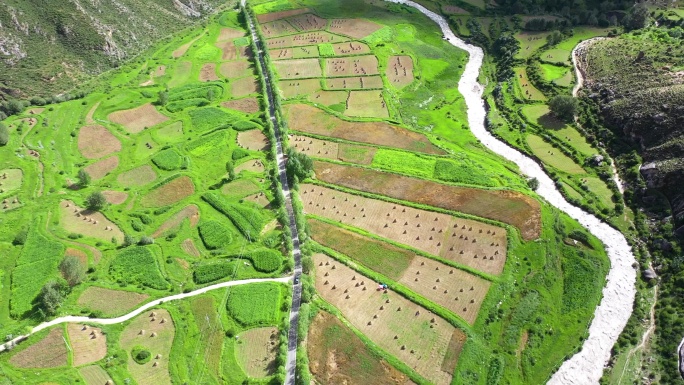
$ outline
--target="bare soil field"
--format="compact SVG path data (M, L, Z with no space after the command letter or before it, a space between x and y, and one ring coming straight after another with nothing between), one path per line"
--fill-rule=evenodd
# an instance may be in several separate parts
M273 60L295 59L312 58L317 58L319 55L318 48L315 46L304 46L302 47L278 48L269 50L269 54Z
M6 169L0 170L0 193L2 194L9 193L20 188L23 182L23 170L16 168L10 168Z
M346 106L345 115L356 117L364 117L387 118L390 116L381 90L365 91L360 91L351 91Z
M473 268L496 276L502 272L506 260L507 240L506 229L472 220L453 217L449 215L423 210L346 193L320 186L303 184L300 188L304 211L348 225L357 227L380 236Z
M374 147L368 147L345 143L341 143L304 136L298 135L289 135L291 146L303 153L315 158L334 159L359 164L369 164L371 163L376 150Z
M358 19L334 19L330 21L328 29L331 32L342 34L357 39L361 39L371 34L383 26L368 20Z
M371 381L375 385L408 385L413 383L407 376L396 369L383 360L379 360L350 329L334 316L321 310L313 320L310 325L306 341L309 360L309 367L317 383L335 385L362 384Z
M317 104L321 104L327 106L331 106L337 104L346 103L348 96L348 91L334 91L318 90L308 96L308 100L313 103Z
M113 171L118 167L119 163L119 156L111 156L111 157L101 160L95 163L91 164L84 168L84 171L88 173L93 180L98 180L104 177Z
M135 381L140 385L160 385L171 384L169 372L169 357L175 333L174 323L168 311L161 309L155 309L143 313L132 320L121 333L119 342L121 347L128 352L128 370ZM130 356L130 351L135 346L142 346L151 352L152 359L144 365L137 364Z
M67 247L65 251L65 256L70 256L78 258L81 263L85 266L89 265L88 264L88 257L87 253L82 250L70 247Z
M146 207L160 207L176 203L195 193L195 189L194 184L190 178L186 176L181 176L151 191L141 199L141 204Z
M253 53L250 46L241 46L237 48L239 58L244 59L250 60L254 58Z
M405 363L433 383L440 385L450 384L454 367L449 368L447 372L442 368L445 357L452 357L455 351L460 351L461 346L451 343L452 339L465 340L464 333L422 307L390 291L376 290L377 284L342 264L323 254L315 254L313 258L315 266L315 283L317 291L322 297L340 310L346 319L373 342Z
M413 69L414 67L412 59L410 56L391 56L388 61L388 65L386 71L386 76L391 84L398 88L402 88L414 81Z
M278 74L279 78L284 79L298 79L320 77L322 76L322 70L318 59L292 59L294 60L278 61L274 61L273 64Z
M114 112L108 116L108 119L113 122L124 126L127 131L133 134L141 132L143 129L155 126L168 120L169 118L157 111L151 103L148 103L133 109Z
M277 368L275 359L277 355L279 347L278 329L274 327L263 327L248 330L240 334L236 348L236 356L241 366L249 377L258 378L263 378L274 374Z
M245 35L243 31L231 28L222 28L217 38L216 42L232 41L233 39L241 37Z
M261 24L261 29L265 38L272 38L281 36L286 35L294 34L298 32L292 25L285 20L276 20L271 22Z
M253 172L258 173L262 173L265 169L264 164L259 160L251 159L235 167L235 172L238 174L243 171Z
M279 81L278 87L281 91L283 97L287 99L297 97L303 95L308 95L313 93L321 89L321 79L301 79L299 80L283 80Z
M373 55L363 55L365 56L360 56L337 58L330 58L324 59L325 76L328 77L353 76L360 76L375 75L379 74L378 69L378 59Z
M125 187L138 187L152 182L157 179L157 175L152 166L148 165L144 165L122 173L117 177L117 181Z
M266 149L270 146L267 138L263 133L263 132L257 129L253 129L248 131L238 132L237 137L237 141L238 145L248 150L261 151Z
M23 368L52 368L67 365L68 354L66 345L64 340L61 326L57 326L51 330L44 338L12 356L9 360L10 364L16 367Z
M207 63L202 66L202 67L200 71L199 78L200 81L215 81L220 79L218 75L216 73L216 64L214 63Z
M106 371L97 365L93 365L84 367L79 370L80 375L84 378L85 383L88 385L102 385L107 383L112 380Z
M153 238L159 237L169 230L177 227L181 225L184 220L188 219L191 227L195 227L198 223L200 218L200 213L198 207L195 205L189 205L184 208L168 219L152 234Z
M109 190L105 190L107 191L102 191L102 193L110 204L115 205L121 204L125 202L126 201L128 197L128 193L126 192L117 191Z
M445 152L431 143L428 138L421 134L382 122L351 122L340 119L312 106L301 104L294 104L284 106L290 129L302 132L332 137L357 142L393 147L430 154L444 154Z
M430 181L365 169L314 161L314 169L318 179L327 183L336 184L349 188L383 195L398 199L414 202L491 219L510 224L518 228L524 240L533 240L539 237L541 229L541 211L539 202L526 195L518 192L506 190L491 190L445 185Z
M231 93L234 98L239 98L253 94L259 92L259 87L256 79L251 76L231 81Z
M79 305L91 310L100 312L105 316L115 316L123 314L131 310L147 299L150 295L121 290L110 289L94 286L89 286L80 296L78 300Z
M323 31L317 31L315 32L311 32L279 37L278 38L268 39L266 42L267 48L280 48L304 46L314 45L324 43L339 43L349 41L346 38Z
M287 21L296 28L299 32L308 32L313 31L320 30L324 29L327 25L327 20L319 17L313 14L308 13L306 14L302 14L288 18Z
M232 60L236 60L238 52L236 47L232 41L227 41L220 43L216 43L215 46L222 50L222 61Z
M325 81L326 85L326 89L331 89L338 90L342 89L346 90L351 89L376 89L383 90L383 84L381 76L355 76L357 77L327 78Z
M79 150L84 157L90 159L98 159L121 150L122 146L118 138L111 133L107 128L99 125L93 125L91 126L85 126L80 129L78 135L78 146Z
M123 233L116 224L112 222L99 212L95 212L82 208L67 200L68 201L61 201L59 205L60 209L60 225L65 231L99 239L108 242L115 237L120 244L123 240Z
M288 10L257 15L257 19L259 23L266 23L285 18L302 14L310 12L308 8L299 8L301 9Z
M260 109L259 101L254 97L247 98L227 101L221 103L222 107L239 111L249 114L255 113L259 111Z
M181 243L181 249L189 255L195 257L200 257L201 254L195 245L193 240L189 238L188 238Z
M67 324L67 332L73 355L72 366L81 366L87 364L93 363L102 359L106 356L107 350L106 335L103 334L100 328L92 327L80 324Z
M184 55L193 43L199 39L203 36L204 36L204 32L197 37L189 42L181 46L172 52L172 57L174 58L178 58Z
M335 52L335 54L339 56L367 54L371 53L370 47L364 43L353 41L352 42L342 43L333 44L333 48Z
M234 79L252 75L252 71L250 67L250 63L245 60L236 60L238 61L225 62L220 64L219 70L220 74L225 77L230 79Z
M165 75L166 71L166 66L164 65L159 65L161 66L157 66L154 72L154 77L160 77Z

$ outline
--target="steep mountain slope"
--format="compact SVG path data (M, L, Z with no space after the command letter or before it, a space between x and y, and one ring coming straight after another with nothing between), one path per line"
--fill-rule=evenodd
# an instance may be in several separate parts
M184 28L208 15L225 2L214 0L56 0L47 1L7 0L0 2L0 98L44 96L55 94L69 89L86 75L95 74L116 66L120 61L145 49L161 38Z

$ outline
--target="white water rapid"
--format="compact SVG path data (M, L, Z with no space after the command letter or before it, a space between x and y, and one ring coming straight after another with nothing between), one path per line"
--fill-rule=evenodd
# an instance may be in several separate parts
M611 263L601 302L596 309L589 330L589 335L579 352L566 360L547 383L552 385L561 384L598 384L613 346L631 315L635 292L636 271L632 266L635 260L630 247L622 234L592 215L568 203L555 187L554 183L536 162L491 135L484 127L486 113L482 96L483 87L477 81L484 54L481 48L467 44L454 35L444 18L416 3L408 0L385 0L415 8L437 23L446 39L453 45L469 53L469 60L457 87L466 100L469 126L472 132L487 148L518 165L521 171L527 176L536 178L540 181L537 193L554 206L578 221L604 243Z

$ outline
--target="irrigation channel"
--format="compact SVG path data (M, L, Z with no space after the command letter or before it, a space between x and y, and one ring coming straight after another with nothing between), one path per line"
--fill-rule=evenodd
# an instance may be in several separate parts
M537 193L549 203L575 219L602 241L606 248L611 264L610 270L607 276L602 299L594 314L589 330L589 334L580 351L567 359L550 379L548 384L598 384L612 348L631 315L635 293L636 270L631 266L636 261L626 238L617 230L590 214L568 203L557 189L551 179L536 162L496 138L487 131L484 125L486 114L482 97L483 87L477 81L484 54L481 48L468 44L456 37L443 17L410 0L385 0L410 6L420 11L439 25L446 40L456 47L469 52L469 59L458 85L458 89L465 99L470 129L479 141L489 149L516 164L525 175L537 178L540 183Z

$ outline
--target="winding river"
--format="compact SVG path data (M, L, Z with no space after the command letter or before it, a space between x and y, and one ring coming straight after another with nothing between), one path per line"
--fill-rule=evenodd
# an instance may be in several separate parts
M540 181L537 193L553 206L563 211L580 223L604 243L611 263L602 299L594 314L589 330L589 334L580 351L567 359L550 379L548 384L598 384L612 348L631 315L635 292L636 271L632 266L635 261L631 248L622 234L592 215L568 203L555 187L554 183L536 162L491 135L484 127L486 113L482 96L483 88L477 81L484 54L481 48L467 44L455 36L443 17L410 0L386 0L414 7L439 25L445 38L453 45L469 53L469 60L457 87L465 99L470 129L480 142L494 152L515 163L525 175L536 178Z

